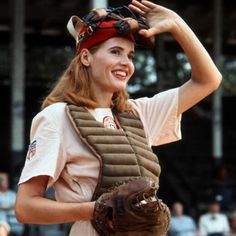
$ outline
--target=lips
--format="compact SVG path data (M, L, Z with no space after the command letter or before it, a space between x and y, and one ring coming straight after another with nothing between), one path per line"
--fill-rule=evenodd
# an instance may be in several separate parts
M118 78L121 79L126 79L128 74L127 71L121 70L114 70L116 71L112 71L113 75Z

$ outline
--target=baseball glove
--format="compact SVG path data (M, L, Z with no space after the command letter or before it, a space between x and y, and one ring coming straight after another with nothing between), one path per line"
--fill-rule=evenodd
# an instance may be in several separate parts
M112 235L141 236L163 236L167 232L170 220L170 213L169 209L161 200L156 197L156 193L158 186L150 179L144 177L140 177L128 181L120 185L101 195L98 199L95 204L94 217L93 224L99 235L104 236Z

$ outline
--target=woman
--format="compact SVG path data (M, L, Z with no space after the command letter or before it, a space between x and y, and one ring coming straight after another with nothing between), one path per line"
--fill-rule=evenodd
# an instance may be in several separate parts
M24 168L20 179L16 205L16 211L19 221L23 223L40 224L53 224L69 222L76 222L72 227L70 235L98 235L90 223L93 218L95 201L91 200L98 181L100 165L98 159L87 144L78 134L73 122L68 118L66 104L72 104L85 107L89 117L103 123L106 128L119 129L120 125L115 115L125 111L133 112L142 122L149 146L158 145L175 141L181 139L180 128L181 114L188 109L217 89L221 81L221 75L208 54L197 38L181 17L172 11L148 1L139 1L133 0L129 7L134 12L141 16L147 23L149 28L138 29L138 34L144 39L151 39L156 35L165 32L171 33L187 55L192 69L191 79L180 87L163 92L151 98L142 98L135 100L128 99L128 95L125 91L127 83L134 72L134 66L132 60L134 55L135 45L134 33L124 34L114 31L110 20L103 23L108 33L99 28L96 32L90 32L85 38L83 33L88 31L88 27L75 27L79 35L74 34L77 41L77 54L56 86L42 104L44 109L33 119L31 134L31 143ZM49 200L43 197L47 187L52 185L55 189L57 201Z

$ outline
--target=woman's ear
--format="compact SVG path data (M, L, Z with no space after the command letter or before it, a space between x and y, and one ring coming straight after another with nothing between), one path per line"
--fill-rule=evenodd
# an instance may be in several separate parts
M86 49L82 49L81 54L81 61L84 66L89 67L91 62L92 56L88 49L84 48Z

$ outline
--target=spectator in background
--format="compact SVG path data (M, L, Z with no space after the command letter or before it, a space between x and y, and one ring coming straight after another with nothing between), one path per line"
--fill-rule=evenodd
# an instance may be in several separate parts
M200 236L224 236L229 235L230 231L230 227L228 219L226 215L222 213L221 214L221 210L220 203L214 199L208 204L208 212L199 217L199 226Z
M188 216L184 214L184 208L181 202L175 202L172 206L172 213L170 226L168 235L171 236L195 236L196 234L196 225L192 217Z
M3 172L0 172L0 225L2 221L6 223L2 224L2 229L4 225L5 230L9 231L11 228L10 232L17 234L21 234L23 230L23 226L17 222L15 215L14 208L16 198L16 194L14 191L9 189L9 181L8 174ZM0 236L4 235L3 233L1 234L0 232ZM10 229L9 227L8 225L10 225Z
M230 219L229 217L230 221L230 228L231 226L230 236L236 236L236 211L233 211L230 215Z
M221 209L224 211L229 211L234 209L236 204L235 201L234 197L235 193L235 184L232 180L230 171L229 170L226 166L220 166L218 170L217 171L217 175L212 187L212 194L214 194L217 198L221 205Z
M0 236L7 236L9 234L10 230L10 226L4 221L0 220Z

